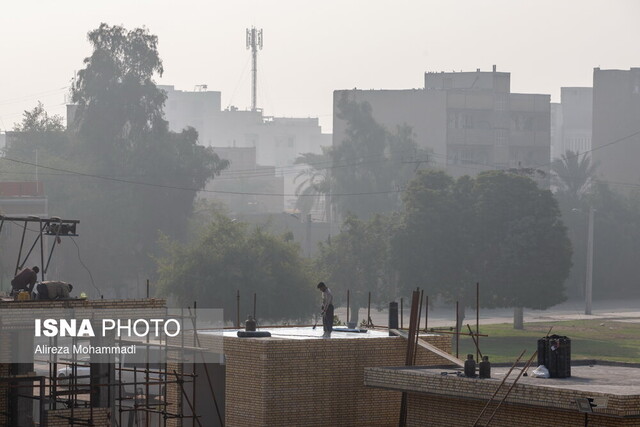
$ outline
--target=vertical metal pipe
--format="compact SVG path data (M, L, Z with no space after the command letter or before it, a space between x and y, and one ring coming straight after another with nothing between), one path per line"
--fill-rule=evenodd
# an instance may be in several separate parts
M45 401L46 403L45 394L45 381L44 377L40 377L38 381L39 381L39 414L40 424L42 425L44 424L45 408Z
M403 298L400 298L400 329L403 329Z
M193 409L192 414L194 418L192 418L192 423L194 427L197 419L197 404L197 396L196 389L197 385L196 362L196 354L195 350L192 354L193 361L192 359L192 391ZM193 332L193 347L197 347L197 309L197 301L194 301L194 309L192 318ZM255 292L254 294L254 314L255 312Z
M371 293L369 290L368 295L368 301L367 320L367 325L369 326L372 324L370 315L371 301Z
M422 307L424 295L424 290L420 291L420 299L417 314L416 330L415 343L413 357L413 365L417 364L416 363L418 347L418 343L420 330L420 326Z
M428 316L429 302L429 298L427 294L425 304L425 332L429 331L428 330Z
M41 264L40 268L41 280L44 281L45 279L46 267L44 263L44 240L43 233L44 227L41 219L40 221L40 250ZM26 222L25 224L25 229L26 227Z
M241 291L237 290L237 305L236 309L237 309L236 327L239 328L240 328L240 292Z
M479 343L479 306L480 308L479 297L480 293L479 288L479 282L477 282L476 285L476 344L477 346L476 359L479 363L480 362L479 355L480 350L479 349L480 344Z
M592 315L592 287L593 265L593 252L594 230L594 214L595 210L592 206L589 210L588 225L588 234L587 257L586 287L585 292L585 315Z
M18 257L14 274L14 277L19 272L20 268L21 258L27 227L27 221L25 220L23 228L20 246L19 250Z
M456 301L456 329L455 334L456 354L456 358L459 358L459 333L460 329L459 320L459 303L460 302Z
M349 322L350 308L350 291L351 290L347 289L347 313L346 318L347 326Z

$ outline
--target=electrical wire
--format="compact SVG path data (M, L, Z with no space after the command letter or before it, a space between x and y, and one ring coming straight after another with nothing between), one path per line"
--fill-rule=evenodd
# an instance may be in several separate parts
M95 283L91 272L87 266L86 266L82 260L79 246L73 237L74 236L64 236L68 238L73 242L77 249L77 253L80 264L83 266L88 273L92 284L94 288L98 291L98 295L102 295L101 291ZM13 221L9 221L9 222L28 231L35 233L40 233L40 231L29 228L26 224L22 224L12 220ZM44 268L44 266L41 267Z
M0 157L0 160L6 160L12 162L65 173L78 176L89 177L109 181L127 184L176 190L199 192L218 194L244 195L265 196L292 197L317 197L313 195L282 193L243 192L233 191L211 190L160 184L116 178L80 172L66 169L47 166L5 157ZM386 194L400 192L403 190L395 189L394 190L367 192L344 193L331 195L336 197Z
M66 169L47 166L0 156L0 160L5 160L16 163L32 166L36 166L40 168L59 172L63 175L90 177L110 181L160 188L219 194L266 196L291 197L315 197L315 195L280 193L246 192L217 190L211 190L174 186L129 180L115 176L109 176L90 174ZM372 164L391 160L384 155L363 156L363 159L370 158L379 158L370 162L362 161L341 165L334 165L323 167L318 166L332 164L331 160L309 164L307 165L320 170L324 169L329 170L347 167L354 167L367 164ZM466 165L454 165L455 167L476 170L484 170L488 167L494 170L504 170L511 169L502 165L490 164L468 161ZM271 177L273 173L256 174L254 169L225 172L226 177L218 177L217 180L236 179L232 174L237 174L240 178L244 172L246 178L257 177ZM612 146L640 134L640 130L623 137L591 149L583 153L575 153L574 158L604 148ZM343 193L331 194L335 197L386 194L402 191L398 189L393 190L370 192ZM283 171L276 177L291 173L300 174L299 168L305 164L298 164L279 168ZM446 166L446 155L439 153L429 153L429 156L445 159L441 164ZM541 168L550 166L553 162L537 165L532 168ZM628 183L610 182L614 184L636 186L640 184ZM408 151L415 151L412 149L393 152L397 154ZM246 172L253 172L251 175Z
M15 98L11 98L3 100L0 100L0 106L27 101L31 99L38 98L42 96L51 96L62 92L67 90L71 87L69 86L59 88L50 90L30 95L27 95Z
M104 295L102 293L102 292L95 283L91 272L87 266L86 266L82 260L79 246L75 240L72 236L68 236L74 244L76 246L77 250L78 259L80 263L85 269L88 273L93 287L98 291L98 296Z

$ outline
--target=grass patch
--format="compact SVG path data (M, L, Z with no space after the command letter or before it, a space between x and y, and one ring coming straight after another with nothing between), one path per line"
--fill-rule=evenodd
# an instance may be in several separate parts
M512 324L481 325L479 333L490 335L486 337L480 337L480 348L483 354L489 356L489 360L497 363L504 362L513 362L522 351L526 348L525 361L537 348L537 340L545 336L549 330L553 326L552 334L563 335L571 338L571 356L573 360L584 359L593 359L626 362L640 363L640 323L631 323L600 319L598 320L578 320L555 322L544 322L526 323L523 330L514 330ZM467 353L475 354L476 350L471 338L467 336L460 336L459 353L461 359L465 359ZM455 355L455 340L451 348Z

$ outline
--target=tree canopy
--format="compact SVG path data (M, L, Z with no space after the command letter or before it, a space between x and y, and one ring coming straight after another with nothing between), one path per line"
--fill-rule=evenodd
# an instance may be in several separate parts
M396 296L397 292L395 288L394 271L389 261L389 240L392 232L393 222L391 218L377 215L367 221L363 221L350 214L343 223L340 234L321 245L317 261L319 270L324 273L323 277L333 291L335 300L345 300L346 290L350 291L351 312L350 321L358 321L358 309L367 305L368 292L372 293L374 303L387 302Z
M159 284L162 294L175 297L179 303L188 305L197 300L201 307L223 308L226 320L236 319L236 292L240 291L246 300L252 298L253 292L257 294L257 309L259 318L265 320L308 319L317 305L314 283L308 263L301 257L299 247L288 238L271 234L258 227L250 230L247 224L232 219L217 212L215 218L192 244L182 245L165 237L163 241L166 254L158 260ZM249 311L246 307L247 313L240 313L242 320Z
M42 176L49 201L49 211L52 215L80 220L80 236L77 240L82 249L82 261L87 265L101 290L126 296L148 278L154 279L155 266L152 257L158 254L158 236L160 230L175 239L183 239L197 192L212 178L229 165L209 148L198 145L198 133L190 127L178 133L170 132L162 110L167 95L154 83L154 77L163 73L157 37L144 28L128 30L120 26L101 25L87 35L93 48L72 86L72 100L76 106L67 132L59 132L55 117L48 117L40 105L24 119L19 131L23 133L34 127L38 129L49 123L41 134L45 137L33 144L14 144L9 153L18 159L34 163L33 147L38 149L41 168L54 167L58 170ZM82 269L76 268L78 261L75 248L62 248L68 260L61 274L65 280L81 284L90 279Z
M509 173L493 171L481 173L474 179L463 177L456 181L441 172L423 171L410 184L405 196L405 209L401 224L393 242L393 256L399 271L401 283L409 289L422 284L430 293L465 300L477 280L483 285L481 304L486 307L527 307L541 309L564 301L564 283L570 268L571 247L557 204L550 191L539 189L531 179Z
M417 147L411 128L406 125L399 126L393 131L388 130L374 119L371 105L366 102L360 103L345 97L338 101L338 117L346 122L346 137L333 146L330 152L333 163L331 173L331 183L332 199L340 215L344 218L350 213L362 219L367 219L378 213L389 213L400 209L400 194L402 189L413 176L416 165L407 163L405 159L415 157L427 161L427 151Z

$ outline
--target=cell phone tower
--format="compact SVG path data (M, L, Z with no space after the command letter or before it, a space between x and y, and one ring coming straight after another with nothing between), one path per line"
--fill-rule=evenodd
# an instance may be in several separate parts
M257 111L257 55L258 49L262 50L263 44L263 34L262 29L258 30L254 27L250 29L246 29L246 48L252 50L252 98L251 111Z

